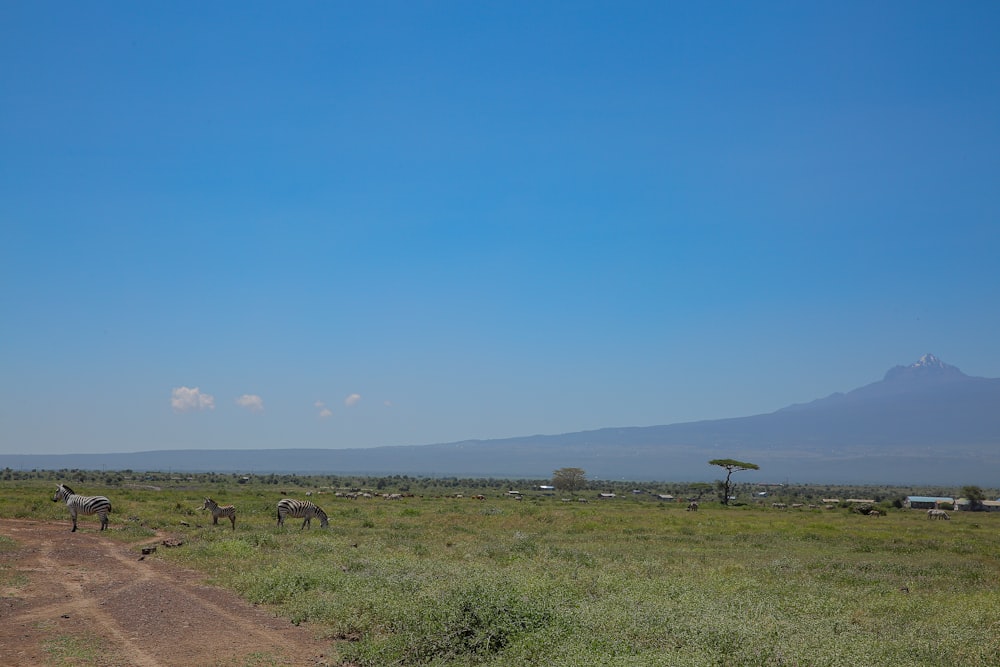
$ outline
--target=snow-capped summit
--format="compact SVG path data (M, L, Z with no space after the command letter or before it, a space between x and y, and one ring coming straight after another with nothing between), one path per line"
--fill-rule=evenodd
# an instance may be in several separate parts
M889 369L882 380L858 388L846 393L838 393L807 403L793 405L778 411L800 411L804 409L820 408L831 405L906 395L912 392L920 392L960 381L976 381L978 378L971 378L959 369L944 362L931 353L926 353L916 362L906 366L898 365Z
M908 366L896 366L887 371L884 381L895 381L954 380L968 377L961 370L942 361L930 352L920 357L918 361Z
M918 361L910 366L911 368L922 367L930 367L945 368L947 365L938 358L933 353L927 353L920 357Z

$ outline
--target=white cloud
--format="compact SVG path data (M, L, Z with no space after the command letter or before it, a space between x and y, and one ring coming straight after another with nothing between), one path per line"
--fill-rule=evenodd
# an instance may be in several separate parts
M258 412L263 410L263 399L258 395L245 394L236 399L236 404L252 411Z
M314 407L318 408L322 408L325 407L324 401L318 400L314 402Z
M185 412L195 410L213 410L215 406L214 402L214 398L211 394L202 393L198 387L193 388L185 387L177 387L172 390L171 405L175 412Z
M353 393L346 397L344 402L347 407L352 407L358 404L361 399L360 394Z
M332 411L327 408L323 408L319 413L318 416L322 419L326 419L332 416Z

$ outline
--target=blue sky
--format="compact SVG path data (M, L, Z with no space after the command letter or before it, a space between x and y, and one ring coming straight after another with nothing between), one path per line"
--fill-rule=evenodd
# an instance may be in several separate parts
M0 453L108 452L179 448L350 447L428 443L754 415L866 384L930 351L971 375L1000 377L1000 7L993 2L682 3L489 3L2 3L0 19Z

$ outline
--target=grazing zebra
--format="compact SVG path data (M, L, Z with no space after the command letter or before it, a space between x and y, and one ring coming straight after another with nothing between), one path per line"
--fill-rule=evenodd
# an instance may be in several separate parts
M296 518L305 518L300 529L309 526L311 529L311 519L315 516L319 517L320 521L321 527L328 527L328 518L326 513L320 508L312 502L286 498L282 498L277 505L277 521L279 527L283 526L286 517L289 516Z
M213 524L217 526L219 517L227 517L231 521L233 530L235 530L236 516L236 510L233 505L219 506L212 498L205 497L203 506L199 509L203 510L207 509L212 512L213 520Z
M73 520L72 532L77 531L77 520L78 514L89 515L98 514L101 522L101 532L109 526L108 514L111 510L110 500L103 496L97 496L91 497L76 495L72 489L60 483L52 499L54 503L61 500L65 502Z
M699 508L699 504L695 501L691 501L687 507L687 511L697 511Z
M945 510L937 509L930 509L927 514L929 519L939 519L950 520L950 516Z

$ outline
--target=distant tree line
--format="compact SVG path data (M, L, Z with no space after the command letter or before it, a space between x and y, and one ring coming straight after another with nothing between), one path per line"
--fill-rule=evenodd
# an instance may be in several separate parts
M48 470L15 470L8 467L0 470L0 481L11 482L40 480L76 484L83 488L116 487L145 484L171 488L213 485L221 487L243 485L293 490L325 488L440 495L470 492L490 492L505 493L511 490L542 493L612 493L620 497L658 500L658 496L669 495L679 500L697 498L702 502L713 495L714 484L705 482L630 481L589 479L583 469L563 469L580 471L570 487L560 488L554 484L555 478L510 478L440 477L401 475L392 476L264 474L123 470L109 471L70 469ZM969 497L974 503L1000 497L1000 490L975 486L955 487L931 486L762 484L732 482L727 496L737 497L729 504L740 505L752 502L818 502L826 498L869 498L879 504L900 506L907 495ZM556 486L555 491L542 492L541 486ZM756 495L766 493L766 498Z

